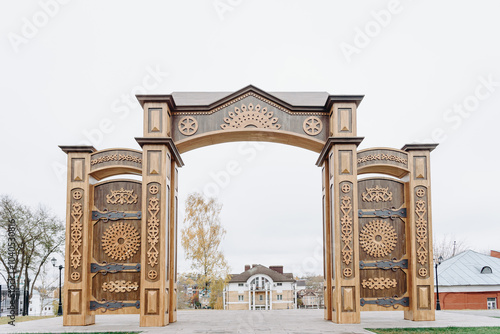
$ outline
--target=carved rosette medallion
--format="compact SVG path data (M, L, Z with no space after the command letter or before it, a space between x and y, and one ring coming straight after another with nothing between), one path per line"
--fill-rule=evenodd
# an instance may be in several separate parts
M418 266L418 270L419 276L424 278L428 276L428 256L429 254L428 249L429 245L428 234L428 219L427 215L428 211L427 206L427 193L426 188L422 186L419 186L414 189L415 193L415 226L417 249L417 254L416 252Z
M160 190L161 184L154 182L148 184L148 188L147 201L148 205L147 216L147 264L150 271L155 271L154 269L158 264L159 253L160 233ZM151 280L156 280L157 274L154 279L148 273L148 278Z
M198 123L196 119L194 117L190 116L186 116L182 118L181 118L178 124L178 128L181 133L186 136L190 136L193 135L197 132L198 128Z
M116 280L118 281L114 281L104 282L102 285L102 290L105 292L110 291L108 292L122 293L134 291L137 291L139 287L138 283L136 282L127 281L123 280Z
M236 129L240 128L253 127L261 129L268 129L279 130L282 126L276 122L278 122L278 118L272 116L274 115L272 111L268 112L267 107L262 108L258 103L255 107L250 103L248 107L242 103L241 108L235 107L233 112L228 113L229 117L225 117L224 120L225 124L220 125L223 130L230 129Z
M362 200L365 202L385 202L392 201L393 197L392 191L391 193L388 188L381 188L377 185L373 188L366 188L366 191L362 193Z
M323 127L323 123L322 122L319 118L315 116L311 116L311 117L306 118L303 123L303 129L305 133L311 136L315 136L322 132Z
M362 249L372 257L381 257L386 256L394 250L397 242L397 235L395 229L390 223L380 220L374 220L365 224L360 232L360 245Z
M133 190L125 190L122 188L119 190L111 190L111 194L106 195L106 203L111 204L121 204L119 205L128 204L133 204L137 203L138 195L134 194L133 195Z
M340 200L340 208L341 236L342 246L341 250L343 267L343 273L344 277L351 278L354 271L353 264L353 229L352 196L352 187L350 182L341 182L339 186L341 191Z
M368 280L364 279L361 284L363 288L373 289L378 290L388 289L397 286L397 282L396 279L394 279L379 277L381 278L369 278Z
M73 271L70 275L70 278L74 281L78 281L80 278L82 251L83 224L82 220L83 214L83 189L74 189L71 193L71 209L70 216L71 214L70 233L70 264Z
M107 228L102 237L102 246L105 253L110 257L118 261L124 261L134 256L135 253L139 250L140 242L140 235L136 228L129 224L124 222L118 222Z

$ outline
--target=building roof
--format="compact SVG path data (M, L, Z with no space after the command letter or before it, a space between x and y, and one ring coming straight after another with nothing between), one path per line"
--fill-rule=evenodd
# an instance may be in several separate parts
M240 274L234 274L229 282L230 283L243 282L247 282L250 277L256 275L260 274L269 276L273 282L296 282L293 278L293 273L286 273L282 274L276 271L262 265L258 264Z
M473 251L469 250L461 253L453 257L442 262L438 269L438 274L439 286L475 286L496 285L500 285L500 259ZM490 274L480 273L485 266L490 267L492 271Z

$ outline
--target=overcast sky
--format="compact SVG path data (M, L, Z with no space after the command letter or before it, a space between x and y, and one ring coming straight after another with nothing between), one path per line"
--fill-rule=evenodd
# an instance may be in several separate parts
M480 251L499 248L499 217L495 214L500 186L497 176L499 163L498 134L500 95L500 47L498 42L500 4L496 1L272 1L266 0L126 1L11 0L0 3L0 92L2 99L0 130L2 153L0 168L0 191L34 207L42 202L61 217L65 217L65 172L66 156L56 145L92 144L98 149L121 147L140 149L134 138L142 135L142 109L133 97L136 93L163 94L179 91L235 91L251 83L266 91L326 91L332 94L365 94L358 111L358 135L366 137L359 149L378 146L401 148L404 144L423 141L441 143L431 156L434 235L439 238L448 234ZM284 264L285 271L322 273L321 171L314 164L319 154L290 146L262 143L232 143L198 149L182 155L186 166L180 169L180 202L179 229L183 220L183 203L188 194L196 190L203 191L232 160L239 162L240 173L218 188L217 195L223 205L222 222L228 231L223 246L233 272L241 272L245 263ZM179 272L190 270L180 248Z

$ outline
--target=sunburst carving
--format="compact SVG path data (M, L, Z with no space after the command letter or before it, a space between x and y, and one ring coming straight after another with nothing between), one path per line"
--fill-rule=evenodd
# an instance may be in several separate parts
M104 233L102 239L102 247L105 253L110 257L118 261L124 261L130 258L139 250L140 242L140 236L136 228L129 224L124 222L118 222L107 229Z
M394 250L397 242L397 235L393 226L387 222L380 220L374 220L364 225L360 233L360 247L371 256L376 257L382 257L387 255Z
M278 122L278 118L272 116L274 115L272 111L268 112L267 107L262 108L258 103L255 107L251 103L247 106L242 104L240 108L236 107L234 108L234 112L229 112L229 117L225 117L223 121L227 124L222 124L221 128L225 130L228 129L233 129L250 127L279 130L282 126L279 124L275 124Z

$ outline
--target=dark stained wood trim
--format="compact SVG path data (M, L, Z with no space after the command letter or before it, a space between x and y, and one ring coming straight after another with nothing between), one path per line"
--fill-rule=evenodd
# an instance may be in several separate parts
M336 144L355 144L357 147L364 139L364 137L330 137L327 141L321 152L317 161L316 165L321 168L324 160L328 155L328 153L333 145Z
M431 152L440 144L434 143L436 144L407 144L403 146L401 150L409 152L407 151L423 150L427 150Z
M70 153L93 153L97 151L93 146L84 146L72 145L74 146L68 145L59 145L59 148L64 152L67 154Z
M176 162L179 167L185 166L179 152L172 138L151 138L141 137L137 137L135 138L137 142L141 147L141 148L145 145L151 144L152 145L164 145L168 146L173 155Z

